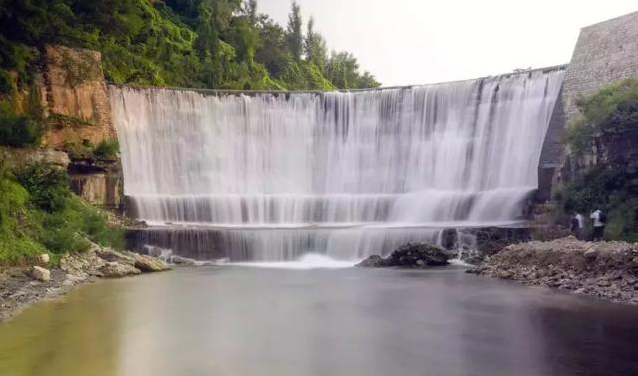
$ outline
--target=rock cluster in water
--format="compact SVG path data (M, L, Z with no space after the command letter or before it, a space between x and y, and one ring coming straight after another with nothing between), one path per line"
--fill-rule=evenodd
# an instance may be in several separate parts
M427 243L416 243L402 246L395 250L386 258L376 255L371 256L357 265L361 267L411 267L422 268L434 266L442 266L447 265L450 255L441 247Z
M510 245L491 257L469 272L522 282L526 284L546 286L574 291L579 294L585 294L614 301L638 304L638 245L624 242L586 242L570 237L544 242L535 241Z

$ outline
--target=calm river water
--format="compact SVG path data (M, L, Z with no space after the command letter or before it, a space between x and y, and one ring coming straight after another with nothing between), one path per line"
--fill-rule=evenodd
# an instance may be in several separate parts
M0 376L242 376L265 375L278 376L331 375L364 376L456 376L477 375L556 376L638 375L638 308L602 302L558 292L465 274L455 267L426 271L374 270L356 268L296 270L227 266L179 270L136 278L101 282L81 288L60 301L43 303L30 308L12 322L0 326Z

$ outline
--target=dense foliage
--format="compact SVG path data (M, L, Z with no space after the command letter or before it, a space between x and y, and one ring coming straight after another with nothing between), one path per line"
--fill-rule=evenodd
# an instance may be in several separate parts
M43 134L44 130L38 115L33 115L29 113L21 114L16 114L10 102L0 97L0 146L21 147L38 145Z
M579 112L575 119L568 126L566 132L566 140L574 153L581 154L590 149L595 137L599 135L608 118L620 105L634 101L638 101L638 79L628 79L605 86L595 95L588 97L580 98L577 102Z
M606 212L608 218L606 236L611 239L623 239L631 241L638 241L638 81L630 79L604 87L597 94L578 101L579 114L566 130L566 138L571 150L570 158L575 175L557 193L557 198L561 203L562 208L567 214L576 211L586 214L598 207Z
M314 30L314 21L309 21L305 37L299 5L293 4L287 27L283 28L266 15L257 13L257 0L170 0L160 1L138 0L0 0L0 93L9 90L7 71L16 71L21 85L28 84L40 61L40 52L45 44L57 44L94 49L101 51L106 78L117 83L236 89L318 89L375 87L380 85L369 72L360 73L356 58L345 52L328 54L325 39Z
M0 238L0 265L24 262L24 257L44 253L50 253L55 256L67 252L78 252L88 248L89 240L104 245L119 248L124 247L124 239L122 230L108 224L102 213L70 192L68 186L68 178L65 171L48 165L38 164L21 167L14 172L0 165Z

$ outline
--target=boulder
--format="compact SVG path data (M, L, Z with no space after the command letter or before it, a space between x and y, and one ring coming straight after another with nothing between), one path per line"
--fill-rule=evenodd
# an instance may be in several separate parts
M384 260L381 256L377 255L373 255L368 258L357 264L357 266L364 267L380 267L384 266L383 264Z
M389 255L383 262L389 266L423 267L428 266L443 266L448 264L449 256L445 250L438 246L427 243L418 243L414 244L408 244L398 248Z
M143 272L154 272L165 271L170 270L170 267L163 261L157 258L147 255L138 254L130 252L126 252L128 256L133 257L134 261L134 266Z
M38 258L40 259L38 260L41 264L45 265L49 263L50 262L50 258L49 254L45 254L41 254Z
M125 264L131 266L135 266L137 260L133 256L116 251L110 248L98 248L96 251L97 255L102 259L108 262L116 262L121 264Z
M33 278L39 280L39 281L48 282L50 279L50 275L51 277L50 271L44 268L37 266L33 266L31 270L30 274Z
M427 243L415 243L405 245L393 251L388 257L384 259L379 256L372 256L357 265L364 267L414 267L421 268L433 266L442 266L447 265L450 255L441 247Z
M171 256L170 261L172 263L176 265L187 266L196 266L196 262L194 260L186 258L179 256Z
M136 275L141 274L140 270L128 264L123 264L116 262L106 262L104 266L101 267L99 271L101 272L104 278L119 278L132 275Z

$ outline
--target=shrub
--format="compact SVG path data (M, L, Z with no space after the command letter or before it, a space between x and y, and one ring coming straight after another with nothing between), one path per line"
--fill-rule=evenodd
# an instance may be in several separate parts
M96 159L111 160L116 158L119 151L119 144L117 139L104 139L97 144L93 150L93 154Z
M68 175L65 170L59 168L51 165L39 163L21 167L15 170L15 176L20 183L29 193L30 201L36 208L50 212L63 209L66 203L66 199L70 196Z
M85 141L81 143L75 142L65 142L63 146L64 151L66 152L71 160L75 160L90 159L93 157L93 144L87 141Z
M43 129L39 123L29 117L17 115L10 113L0 113L0 144L7 146L14 147L34 146L38 145L43 134Z
M565 140L571 147L574 152L580 153L586 150L591 144L593 136L600 131L602 125L608 116L612 114L621 104L638 100L638 79L627 79L604 87L599 92L592 96L584 98L580 98L577 103L579 111L579 115L570 123L565 132Z
M7 225L11 218L15 217L17 211L25 206L28 200L28 193L19 183L15 178L4 166L0 166L0 227L4 228Z

